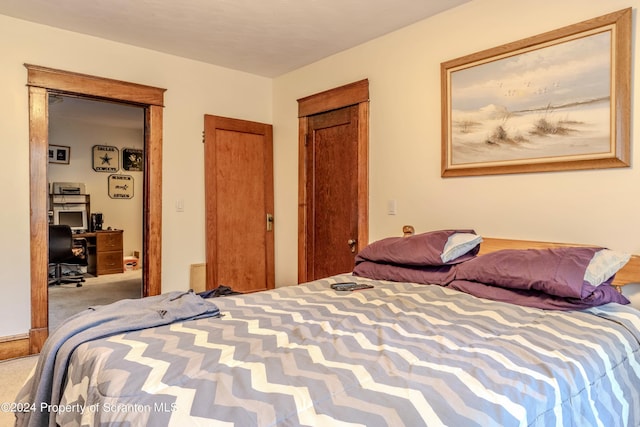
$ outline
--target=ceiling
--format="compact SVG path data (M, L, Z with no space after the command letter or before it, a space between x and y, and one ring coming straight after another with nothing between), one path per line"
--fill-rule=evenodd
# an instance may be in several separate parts
M56 122L60 121L82 123L86 125L94 125L128 129L142 132L144 129L144 108L137 106L121 103L117 103L86 98L60 95L49 95L49 122Z
M149 49L266 77L275 77L378 37L464 3L471 0L55 0L0 0L0 14Z

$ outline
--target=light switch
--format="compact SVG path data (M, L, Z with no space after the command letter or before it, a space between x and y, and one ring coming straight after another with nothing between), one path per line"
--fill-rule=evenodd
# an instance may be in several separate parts
M175 206L176 212L183 212L184 210L184 200L182 199L177 199L175 203Z
M387 205L387 211L388 215L396 215L397 211L397 205L396 200L388 200Z

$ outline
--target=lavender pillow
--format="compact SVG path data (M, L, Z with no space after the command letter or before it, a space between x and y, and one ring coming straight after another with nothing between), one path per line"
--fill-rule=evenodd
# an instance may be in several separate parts
M371 279L428 284L446 285L452 281L454 277L454 265L430 266L405 266L364 261L357 264L354 269L352 274L355 276L366 277Z
M369 261L380 263L410 266L436 266L457 264L475 257L479 251L481 238L472 230L439 230L406 237L391 237L374 242L365 247L356 257L356 265L364 261ZM469 238L469 235L475 235L477 239ZM459 238L454 238L459 234L464 234Z
M481 283L516 290L534 290L550 295L566 298L584 299L589 297L600 283L593 285L585 279L586 272L595 254L603 248L577 247L561 247L548 249L508 250L498 251L481 256L460 265L456 268L456 279ZM606 280L611 281L617 270L612 273Z
M609 283L605 283L595 288L591 294L585 298L565 298L552 295L539 291L533 290L525 290L511 289L463 280L454 280L447 287L460 291L482 298L530 307L551 310L578 310L601 305L612 302L623 304L629 304L629 300L616 290Z

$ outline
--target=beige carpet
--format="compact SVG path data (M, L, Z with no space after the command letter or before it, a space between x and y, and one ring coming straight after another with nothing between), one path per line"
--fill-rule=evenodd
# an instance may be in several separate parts
M0 361L0 377L2 380L0 383L0 402L2 405L2 410L0 410L0 426L14 426L15 416L6 408L6 404L13 402L17 394L24 382L35 366L38 356L32 356L4 361Z
M57 286L49 286L49 330L52 331L66 319L75 314L91 306L104 305L123 299L140 298L142 294L142 270L133 270L118 274L112 274L95 277L88 277L81 288L73 284L65 284Z
M51 331L67 318L91 306L107 304L125 298L140 298L142 293L142 270L136 270L122 273L88 278L80 289L73 284L67 284L49 287L49 323ZM0 403L4 405L0 411L0 426L14 426L14 414L7 410L6 404L13 402L18 392L36 364L38 355L0 361Z

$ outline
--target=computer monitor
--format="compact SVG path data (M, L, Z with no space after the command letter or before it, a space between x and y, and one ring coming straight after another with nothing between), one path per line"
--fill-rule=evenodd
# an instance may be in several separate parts
M88 225L87 210L83 206L75 208L74 207L54 208L53 215L53 223L56 225L69 225L72 231L77 232L86 232L88 229Z

